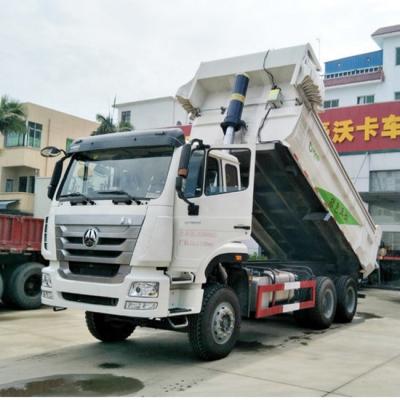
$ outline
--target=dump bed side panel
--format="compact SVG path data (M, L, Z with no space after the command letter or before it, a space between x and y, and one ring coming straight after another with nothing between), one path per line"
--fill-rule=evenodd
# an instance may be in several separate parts
M43 225L43 220L35 218L6 215L0 215L0 252L20 253L36 251L40 251Z
M332 143L326 134L318 117L302 106L297 123L292 133L282 140L257 145L257 178L262 182L269 179L268 190L273 192L270 199L263 204L255 190L255 212L262 210L264 214L281 213L281 217L276 219L274 226L280 228L270 231L268 223L266 230L273 245L268 252L273 248L275 252L279 251L278 245L283 248L289 259L297 258L304 261L307 252L310 260L316 261L320 260L338 265L352 265L357 261L366 276L374 269L377 252L381 237L381 229L374 224L359 195L347 174ZM274 121L262 134L262 139L278 137L274 132ZM262 228L259 217L255 216L254 235L260 239L262 235ZM286 237L286 243L282 241L282 236Z
M335 220L329 217L325 208L305 177L287 147L278 142L257 146L253 211L252 235L262 248L269 259L278 262L300 262L313 268L316 274L330 274L334 275L351 274L356 275L360 269L360 264L355 253L338 227Z

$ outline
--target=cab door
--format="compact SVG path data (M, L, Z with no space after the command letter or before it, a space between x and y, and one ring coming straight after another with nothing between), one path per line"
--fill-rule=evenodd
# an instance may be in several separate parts
M251 227L253 199L255 148L239 145L232 145L225 147L197 150L193 150L189 165L189 173L186 180L185 197L190 201L199 206L198 215L188 215L188 205L176 196L174 215L174 252L173 265L179 269L196 269L219 254L230 253L246 248L240 243L250 238L251 234Z

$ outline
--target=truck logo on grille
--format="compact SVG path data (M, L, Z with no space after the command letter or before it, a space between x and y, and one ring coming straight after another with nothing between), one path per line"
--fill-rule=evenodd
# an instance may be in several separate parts
M83 236L83 244L87 247L93 247L97 244L99 239L99 235L97 229L93 228L90 228L86 230Z

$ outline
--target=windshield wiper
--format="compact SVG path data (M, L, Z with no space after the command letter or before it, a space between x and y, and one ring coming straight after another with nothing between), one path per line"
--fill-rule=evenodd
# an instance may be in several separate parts
M93 205L97 204L91 199L82 193L78 192L73 192L71 193L65 194L60 196L60 199L68 200L72 203L88 203L92 205Z
M126 198L125 202L130 202L126 204L131 204L132 201L139 205L142 203L140 201L132 196L127 192L123 190L111 190L109 191L98 191L97 194L113 195L122 196ZM119 202L118 199L113 199L114 204Z

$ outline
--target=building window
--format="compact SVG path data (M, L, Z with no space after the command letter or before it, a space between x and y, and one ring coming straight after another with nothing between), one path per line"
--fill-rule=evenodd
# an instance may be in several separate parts
M6 179L5 190L5 192L13 192L14 190L14 181L15 180L7 178L9 179Z
M74 140L75 139L68 138L66 139L66 143L65 147L67 152L68 152L70 147Z
M370 192L391 192L400 191L400 170L391 170L387 171L370 171Z
M370 104L374 103L374 95L366 95L364 96L358 96L357 99L357 104L359 105L366 104Z
M395 100L400 100L400 90L399 92L395 92L394 97Z
M18 191L21 192L30 193L34 193L35 183L35 177L33 176L20 176L18 182Z
M23 146L36 148L40 148L41 144L42 124L37 123L33 122L28 122L27 132L18 133L14 132L9 132L6 134L5 143L5 147L23 147Z
M399 47L397 48L396 49L396 65L400 65L400 47Z
M121 114L121 122L124 123L130 123L131 121L131 111L122 111Z
M326 109L328 108L332 108L339 107L339 99L334 99L332 100L328 100L324 101L324 108Z
M42 125L37 123L32 122L28 122L27 142L27 146L36 148L40 148L41 143Z
M24 146L25 144L25 138L26 134L25 133L7 132L5 138L5 146L8 147L15 147Z

